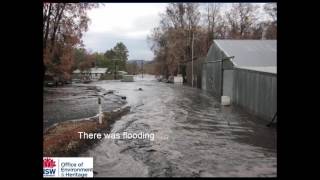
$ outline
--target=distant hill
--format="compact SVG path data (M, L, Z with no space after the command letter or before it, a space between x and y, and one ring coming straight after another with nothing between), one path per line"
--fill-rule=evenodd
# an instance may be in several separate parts
M142 65L142 62L144 64L148 64L153 62L153 61L139 60L128 60L127 63L132 64L136 63L138 66L139 67L143 66Z

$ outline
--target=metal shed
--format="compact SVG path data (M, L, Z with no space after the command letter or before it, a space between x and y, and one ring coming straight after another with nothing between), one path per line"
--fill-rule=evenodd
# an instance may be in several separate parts
M203 64L202 73L202 88L220 99L223 96L229 96L232 104L237 105L258 116L264 119L271 119L276 112L277 104L277 40L214 40L214 41L208 52L206 60Z

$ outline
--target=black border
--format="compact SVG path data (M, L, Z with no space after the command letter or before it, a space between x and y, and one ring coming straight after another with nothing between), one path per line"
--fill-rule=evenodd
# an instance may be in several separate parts
M9 31L2 35L8 41L4 46L8 47L12 50L2 52L9 56L2 59L6 63L10 63L2 65L5 72L11 78L5 78L3 89L8 91L3 94L6 100L5 118L3 118L6 124L1 127L6 131L0 134L5 135L10 134L10 138L5 138L8 142L3 149L7 149L12 155L2 154L9 157L9 161L5 161L9 170L4 173L13 176L20 176L24 178L29 175L32 179L42 178L42 149L43 143L42 120L43 114L42 110L43 82L42 45L42 1L36 1L34 2L19 2L19 6L15 6L18 2L12 5L5 11L3 16L8 22L4 29ZM277 73L278 81L278 139L277 143L278 151L278 157L277 161L278 169L278 177L283 177L289 175L297 176L298 173L302 171L304 164L300 164L296 160L295 156L291 156L297 141L304 141L304 139L291 136L298 133L291 127L298 124L294 121L298 118L303 121L309 119L304 119L303 115L298 116L294 111L298 111L302 105L297 107L291 108L298 103L303 103L299 99L308 94L297 95L291 92L296 88L297 80L304 82L301 78L297 77L295 69L301 66L300 59L296 59L294 50L299 42L293 43L293 38L297 36L296 32L290 30L297 28L296 23L297 19L293 19L286 11L291 10L293 14L297 13L290 8L290 3L286 4L279 1L268 1L266 2L278 2L278 37L277 41L278 47L278 69ZM88 1L86 2L129 2L131 1ZM159 3L176 2L181 1L150 1ZM216 2L236 2L234 1L213 1ZM265 2L267 1L244 1L247 2ZM286 147L288 144L295 145L290 148ZM292 106L288 105L297 100ZM198 1L201 2L214 2L212 1ZM49 0L45 2L58 2ZM194 1L182 1L185 2L196 2ZM140 2L149 2L147 1L137 1ZM79 1L70 1L73 2L81 2ZM289 65L286 61L290 61Z

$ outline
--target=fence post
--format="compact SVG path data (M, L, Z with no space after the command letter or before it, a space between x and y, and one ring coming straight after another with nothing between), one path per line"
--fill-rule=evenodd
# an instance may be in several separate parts
M101 101L101 97L98 97L99 111L99 124L102 124L102 108Z

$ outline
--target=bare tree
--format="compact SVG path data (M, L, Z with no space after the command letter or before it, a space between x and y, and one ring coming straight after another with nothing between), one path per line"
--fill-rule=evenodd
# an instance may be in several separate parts
M201 15L199 9L199 4L197 3L189 3L187 4L186 5L186 13L187 29L186 27L187 35L186 39L187 37L185 52L185 57L184 64L186 61L190 61L194 60L195 54L196 56L194 49L195 51L194 45L199 39L200 35L201 34L197 32L198 28L197 30L199 24Z
M231 9L226 14L227 19L229 23L230 29L230 37L236 39L245 39L250 38L250 29L257 19L255 16L256 11L258 7L257 6L252 4L253 3L236 3L234 4L233 4Z
M269 15L270 18L271 16L271 21L267 22L267 24L265 32L265 37L268 39L276 39L277 37L277 4L275 3L268 3L264 5L264 9L265 13Z
M167 6L166 11L166 12L163 16L167 18L163 18L166 22L167 23L171 24L167 26L172 27L173 27L176 29L180 28L184 29L186 23L185 20L185 15L186 11L185 9L186 3L171 3Z
M201 16L199 9L199 4L195 3L172 3L167 6L165 14L161 14L161 20L159 28L155 28L149 40L151 40L152 44L151 48L154 52L156 56L156 60L164 65L157 65L157 67L161 67L166 76L170 75L174 75L180 73L180 67L187 62L192 60L192 57L196 57L204 55L206 51L203 47L203 42L206 42L203 29L199 25L200 20Z
M220 19L222 20L218 22L215 33L215 38L218 39L225 39L227 38L227 34L229 29L228 28L228 22L223 18Z
M179 67L193 59L199 58L205 56L211 44L213 39L223 39L227 38L238 39L260 39L264 31L267 37L270 35L275 29L266 22L258 22L257 17L257 10L258 6L252 3L239 3L233 4L230 10L223 14L221 12L224 7L220 4L214 3L205 4L204 12L204 16L200 15L199 4L195 3L170 3L167 7L165 12L161 16L160 26L154 28L152 33L148 38L149 42L151 42L151 48L155 55L155 72L167 76L179 72ZM201 16L204 24L200 24ZM269 29L265 30L266 25Z
M206 15L207 29L207 48L208 50L212 42L212 40L216 38L217 36L216 31L217 33L217 27L220 20L221 22L221 17L220 13L221 5L220 3L208 3L206 6L206 12L205 17Z
M68 77L70 73L73 61L73 51L75 46L81 44L82 33L88 29L88 25L89 19L87 15L86 11L99 5L92 3L44 3L43 8L43 49L44 55L43 59L44 63L45 71L50 71L51 74L58 74L59 76Z
M264 6L264 11L271 17L273 22L276 22L277 20L277 4L275 3L266 3Z

